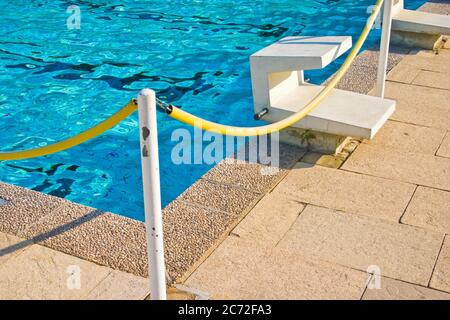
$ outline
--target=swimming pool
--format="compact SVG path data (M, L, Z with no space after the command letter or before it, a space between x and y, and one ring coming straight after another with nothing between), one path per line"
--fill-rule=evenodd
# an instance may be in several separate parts
M248 59L249 55L282 37L293 35L347 35L358 36L367 18L366 10L373 0L310 0L296 1L292 0L128 1L0 1L0 150L22 149L40 146L69 137L92 126L114 113L141 89L147 87L157 90L159 96L205 118L227 124L247 126L254 125ZM0 180L141 220L143 219L143 204L140 171L139 140L137 113L100 137L69 150L54 155L30 160L0 162ZM170 139L173 130L184 126L160 114L159 129L163 206L167 204L188 187L211 167L207 165L174 166L169 160L173 144ZM65 11L69 5L77 5L81 10L81 26L80 30L67 28L66 20L70 15ZM313 83L320 83L337 70L342 58L324 71L308 72L307 76ZM366 46L371 46L378 40L379 30L371 33ZM417 8L424 0L407 1L407 8Z

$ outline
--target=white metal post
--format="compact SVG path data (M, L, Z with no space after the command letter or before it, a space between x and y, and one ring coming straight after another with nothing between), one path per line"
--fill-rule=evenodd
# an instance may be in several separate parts
M141 157L143 187L144 195L145 217L149 271L150 278L151 296L151 300L166 300L166 294L165 264L164 259L163 230L161 204L159 163L156 110L156 100L155 91L148 89L144 89L139 93L138 102L140 133Z
M385 0L383 7L382 33L380 45L379 60L376 89L376 95L384 99L385 93L385 86L387 69L389 52L389 46L391 34L392 18L393 4L393 0Z

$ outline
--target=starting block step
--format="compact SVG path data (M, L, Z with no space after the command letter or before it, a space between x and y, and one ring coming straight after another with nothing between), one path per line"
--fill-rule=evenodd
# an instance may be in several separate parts
M312 130L342 136L348 136L358 138L372 139L378 131L389 118L395 110L396 102L392 100L375 97L337 89L333 89L332 93L312 112L302 120L293 125L293 127ZM319 93L323 86L307 85L302 85L292 89L272 102L268 114L264 116L264 120L270 122L275 122L283 119L299 111Z
M450 34L450 16L436 14L418 11L416 11L403 9L394 15L392 22L392 30L438 35L446 35Z

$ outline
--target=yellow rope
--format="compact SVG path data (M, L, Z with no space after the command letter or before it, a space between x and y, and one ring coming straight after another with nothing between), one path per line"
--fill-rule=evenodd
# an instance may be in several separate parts
M191 114L173 106L169 116L179 121L206 131L211 131L225 135L236 136L255 136L268 134L279 131L288 127L301 120L316 108L331 92L336 86L348 70L364 43L373 26L380 11L384 0L378 0L371 15L368 20L365 27L362 32L360 37L354 47L341 67L327 86L310 102L300 111L280 121L268 125L257 127L237 127L224 125L205 120Z
M135 111L137 107L134 101L130 101L129 103L116 113L109 118L93 127L83 132L65 140L46 146L28 150L5 152L0 152L0 160L18 160L38 157L54 153L65 150L85 142L99 135L113 127L126 118Z

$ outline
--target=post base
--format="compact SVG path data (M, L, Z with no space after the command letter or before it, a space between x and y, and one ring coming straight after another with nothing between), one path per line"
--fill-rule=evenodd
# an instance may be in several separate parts
M423 49L432 50L436 51L443 47L445 40L444 36L421 33L410 32L393 30L391 36L391 42L392 44Z
M318 152L326 154L336 154L340 153L347 143L349 143L351 138L320 132L290 127L285 129L280 132L280 141L285 143L302 147L307 149L311 151Z

